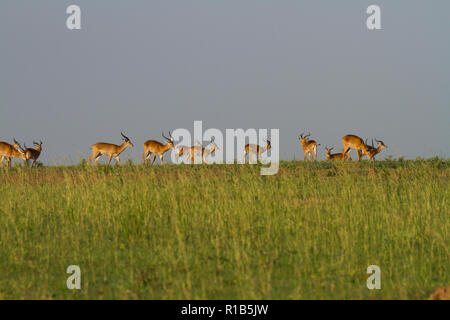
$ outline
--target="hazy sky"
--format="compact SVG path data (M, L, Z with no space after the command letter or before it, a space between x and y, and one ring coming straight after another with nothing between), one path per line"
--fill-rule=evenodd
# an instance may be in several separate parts
M66 163L88 157L91 144L102 141L120 144L120 131L124 131L136 146L124 152L122 159L137 158L143 153L143 141L154 138L161 139L161 129L192 128L194 120L204 120L204 128L280 128L280 158L287 159L303 157L296 136L307 129L322 145L318 152L324 157L323 145L332 145L340 151L342 136L348 133L381 139L390 147L381 154L410 158L450 155L450 18L450 1L404 1L244 0L211 0L107 1L1 0L0 8L0 141L12 141L13 137L30 145L35 138L45 142L41 161L48 163ZM80 5L82 12L82 30L71 31L66 28L66 7L71 4ZM382 30L369 31L366 26L366 8L371 4L380 4Z

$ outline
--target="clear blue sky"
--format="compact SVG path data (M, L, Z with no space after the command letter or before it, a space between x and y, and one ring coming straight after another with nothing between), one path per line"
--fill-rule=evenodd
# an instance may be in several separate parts
M135 148L125 151L122 159L140 157L143 142L152 138L160 139L161 129L193 128L193 120L203 120L206 127L224 128L279 128L281 159L301 158L297 135L306 129L323 146L318 152L324 157L323 145L332 145L341 150L341 136L350 133L382 139L389 147L383 154L409 158L439 156L449 157L450 151L449 127L450 111L450 1L335 1L311 0L307 1L221 0L107 1L1 0L0 8L0 141L11 141L13 137L30 144L35 139L43 139L45 148L41 160L47 163L78 161L80 157L88 158L91 144L101 141L120 143L120 131L124 131L134 142ZM82 8L82 31L69 31L66 27L66 7L75 3ZM369 31L366 27L366 8L371 4L381 5L382 31Z

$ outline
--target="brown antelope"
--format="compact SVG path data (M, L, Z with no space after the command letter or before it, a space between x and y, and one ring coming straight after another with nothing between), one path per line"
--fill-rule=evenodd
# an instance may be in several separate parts
M266 151L271 149L271 142L265 138L264 140L266 144L267 145L261 146L257 144L246 144L244 148L244 164L245 162L245 158L248 153L248 159L250 164L252 155L257 155L257 161L260 159L260 155Z
M97 162L101 155L108 155L109 159L108 160L108 165L110 165L111 160L114 155L116 160L120 165L120 160L119 156L128 146L133 147L134 146L128 137L121 133L122 137L122 144L120 145L113 144L100 142L95 144L91 146L92 154L89 159L89 165L91 165L91 160L95 157L95 164L97 167Z
M327 159L330 160L334 161L335 160L343 160L345 161L347 159L351 160L351 158L349 154L337 153L331 154L333 148L324 147L327 154Z
M345 135L342 139L343 146L343 150L342 152L343 156L349 152L352 148L356 150L358 158L360 161L364 154L368 154L370 147L371 146L366 145L363 140L359 137L358 136L349 134L350 135Z
M208 149L205 148L203 152L203 162L206 163L207 163L207 159L208 155L209 155L213 153L217 150L219 150L219 148L212 139L211 144L213 145Z
M372 145L369 146L367 143L367 138L366 140L366 146L370 147L369 148L368 152L366 153L370 160L375 160L375 157L379 152L380 154L381 150L387 148L383 141L375 139L375 140L378 144L378 146L376 147L374 147L373 140L372 138Z
M320 144L313 140L309 140L310 134L309 132L306 136L303 136L303 132L298 138L301 142L303 149L304 156L304 160L306 160L306 156L309 152L310 158L312 160L314 160L313 153L314 153L316 161L317 159L317 148Z
M190 149L192 148L184 145L178 145L175 149L175 159L178 163L178 158L182 156L188 156L190 153Z
M202 144L200 144L197 140L195 143L195 146L191 146L189 149L189 158L191 163L194 163L195 157L198 156L203 156L203 153L205 149ZM203 162L203 157L202 159L202 164Z
M9 168L11 162L11 158L15 157L25 159L25 155L23 150L21 148L20 144L14 139L13 138L14 142L12 145L6 142L0 142L0 161L2 168L4 165L3 163L6 158L6 164Z
M207 163L206 158L207 160L207 156L219 149L217 145L216 145L214 141L214 137L213 136L211 140L208 144L208 145L212 144L212 147L208 149L207 148L202 146L199 142L196 142L196 145L191 147L189 151L191 163L195 163L194 162L196 156L201 156L202 158L202 163Z
M33 160L31 167L32 166L33 166L39 157L42 150L42 141L40 141L40 143L33 141L33 144L34 148L27 148L24 142L24 146L22 149L24 153L26 158L25 157L24 161L28 166L28 162L29 160Z
M159 142L155 140L149 140L144 143L144 152L142 158L143 158L143 162L144 166L146 162L150 157L153 152L153 158L151 163L153 166L154 160L155 162L156 155L159 155L161 164L163 164L163 157L164 153L170 149L174 149L174 140L169 130L169 134L170 138L164 136L164 133L162 133L163 138L166 139L167 143L165 144Z

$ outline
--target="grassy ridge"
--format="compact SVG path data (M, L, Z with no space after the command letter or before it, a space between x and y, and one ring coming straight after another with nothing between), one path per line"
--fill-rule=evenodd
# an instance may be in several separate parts
M450 284L450 228L449 201L450 160L433 159L421 161L379 161L375 163L282 162L276 176L259 176L259 167L247 165L170 165L148 168L133 166L88 168L84 167L15 168L0 171L0 298L63 299L185 299L311 299L364 298L385 299L426 298L436 286ZM82 290L72 290L66 288L66 267L74 264L80 266L82 274ZM368 290L366 286L366 267L373 264L381 267L382 290Z

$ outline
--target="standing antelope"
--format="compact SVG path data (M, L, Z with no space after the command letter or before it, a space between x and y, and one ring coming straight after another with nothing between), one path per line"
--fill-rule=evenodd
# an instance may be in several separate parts
M108 163L109 167L112 157L114 156L117 162L120 164L120 160L119 156L128 146L133 147L134 146L128 137L121 133L122 137L122 144L120 145L113 144L100 142L95 144L91 146L92 154L89 159L89 165L91 165L91 160L95 157L95 164L97 167L97 162L100 156L104 154L109 156Z
M352 148L356 150L358 158L358 160L361 160L363 153L368 154L370 147L371 146L366 145L363 140L359 137L358 136L349 134L350 135L345 135L342 139L343 146L343 150L342 152L343 156L349 152Z
M11 158L14 157L25 159L25 155L23 150L21 148L20 144L14 139L13 138L14 142L12 145L6 142L0 142L0 161L2 168L4 165L3 163L6 158L6 164L8 168L11 164ZM18 147L21 150L17 150Z
M214 143L212 138L211 143L212 144L211 148L207 149L205 148L203 152L203 162L206 163L207 163L207 159L208 155L212 154L213 153L217 150L219 150L219 148L215 142Z
M188 156L190 152L191 147L190 147L183 145L178 145L175 149L175 158L178 163L178 158L182 156Z
M370 160L375 160L375 156L379 153L382 151L380 150L387 148L383 141L375 139L375 140L378 144L379 145L375 148L373 144L373 138L372 140L372 144L371 146L367 145L367 138L366 140L366 144L369 148L367 153L366 153Z
M351 161L351 158L349 154L337 153L331 154L331 151L334 149L332 148L325 147L325 148L327 155L327 159L330 160L334 161L335 160L341 160L345 161L346 159L350 159Z
M150 157L153 152L153 158L151 164L153 165L154 162L157 154L159 155L161 164L163 164L163 157L164 153L170 149L174 149L174 140L169 130L169 134L170 138L164 136L164 133L162 133L162 137L168 142L165 144L161 143L155 140L149 140L144 143L144 152L142 158L143 158L143 162L144 166L146 162Z
M266 144L265 146L261 146L257 144L249 144L245 145L244 150L244 164L245 162L245 158L248 153L248 159L250 164L252 155L257 155L257 161L259 160L261 153L263 153L267 150L271 150L271 142L266 138L263 140L267 143Z
M304 160L306 160L306 156L309 152L310 158L312 160L314 160L313 153L314 153L316 161L317 159L317 148L320 144L313 140L309 140L310 134L309 132L306 136L303 136L303 132L298 138L301 142L303 149L304 156Z
M202 158L202 163L207 163L206 159L209 154L211 154L217 150L218 150L218 146L216 145L214 141L214 137L213 136L210 142L209 142L207 146L211 144L213 146L209 149L206 149L208 148L202 146L198 141L195 146L190 147L190 157L191 163L195 163L194 162L196 156L201 156Z
M27 148L24 142L24 146L23 151L24 152L26 159L25 157L24 161L28 166L28 162L29 160L33 160L31 167L32 166L33 166L39 157L42 150L42 141L40 141L40 143L33 141L33 144L34 148Z

